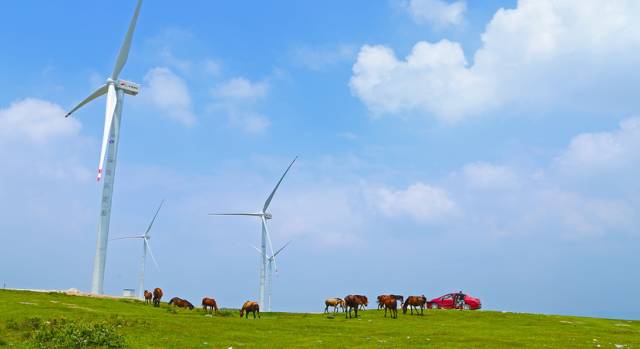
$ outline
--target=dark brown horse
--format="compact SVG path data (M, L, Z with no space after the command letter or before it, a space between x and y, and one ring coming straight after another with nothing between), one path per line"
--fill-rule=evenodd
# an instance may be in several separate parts
M260 314L259 305L257 302L251 301L246 301L243 305L240 311L240 317L243 317L243 314L247 319L250 312L252 312L255 320L256 316L256 312L258 314L258 318L260 318Z
M389 295L381 295L377 297L378 303L378 309L382 309L384 306L384 304L380 302L381 298L382 297L388 297L386 296L392 297L401 304L399 305L402 306L404 302L404 297L401 295L395 295L391 294Z
M151 304L152 300L153 294L147 290L144 290L144 294L145 304Z
M175 297L170 300L169 305L173 305L182 308L189 308L190 310L194 309L194 306L188 301L184 299L182 299L178 297Z
M420 296L408 296L402 307L403 311L403 314L406 314L407 309L410 305L411 309L411 313L413 316L413 311L415 307L417 313L418 308L420 308L421 312L420 312L422 316L426 305L427 301L426 297L424 295Z
M204 312L207 313L209 312L212 313L215 311L217 314L218 308L215 299L206 297L202 299L202 304Z
M385 310L385 318L387 314L387 310L389 310L392 318L397 318L397 307L398 303L396 298L392 295L383 295L378 297L378 304L383 306Z
M355 317L358 318L358 309L362 306L368 306L368 301L366 296L358 295L349 295L344 298L344 302L346 309L345 318L351 318L351 310L353 309L355 312Z
M160 306L160 302L163 295L163 292L161 288L155 288L153 292L153 303L154 307L158 307Z

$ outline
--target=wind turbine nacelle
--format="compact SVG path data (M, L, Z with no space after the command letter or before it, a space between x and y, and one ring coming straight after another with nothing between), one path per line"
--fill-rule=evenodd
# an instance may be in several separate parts
M270 213L264 213L265 220L266 218L267 220L272 219L272 214Z
M138 94L139 92L139 85L125 80L118 80L116 84L117 88L122 89L126 94L134 96Z

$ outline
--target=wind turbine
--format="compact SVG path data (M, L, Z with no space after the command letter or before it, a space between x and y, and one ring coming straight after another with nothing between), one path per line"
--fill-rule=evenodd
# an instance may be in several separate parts
M267 211L270 204L280 184L298 157L295 157L282 176L264 203L262 210L254 213L211 213L208 215L225 216L251 216L258 217L261 221L262 230L260 251L261 255L261 262L259 286L259 305L261 309L264 309L265 288L265 283L267 263L266 245L268 241L272 255L274 255L270 237L267 228L267 220L272 219L272 214Z
M67 113L65 117L67 117L83 106L96 98L106 94L107 96L102 143L97 176L98 182L104 176L102 192L101 209L98 228L96 250L94 261L91 293L96 294L103 294L104 271L105 267L114 180L122 110L124 94L135 96L139 91L139 86L135 83L123 80L118 78L127 60L135 27L143 0L138 0L133 17L131 21L123 43L121 47L112 73L104 85L99 88Z
M138 294L138 299L143 299L144 283L144 278L146 262L146 255L148 251L156 267L159 268L156 260L153 254L150 246L149 241L151 237L149 233L164 202L164 200L162 200L153 217L147 229L143 235L137 236L130 236L115 238L111 240L134 239L143 239L143 249L141 269L139 285Z
M267 283L268 306L267 311L271 312L271 298L272 294L273 274L274 265L276 273L278 272L277 264L274 258L286 247L292 242L289 241L271 256L267 256L268 270L268 275L266 285ZM259 253L263 253L258 248L252 245L252 247Z

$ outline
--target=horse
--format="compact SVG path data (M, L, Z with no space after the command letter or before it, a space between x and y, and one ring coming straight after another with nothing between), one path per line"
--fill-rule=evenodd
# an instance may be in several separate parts
M163 292L161 288L155 288L153 292L153 303L154 307L158 307L160 306L160 302L163 295Z
M340 298L329 298L325 300L325 309L324 313L328 313L328 308L331 306L335 307L334 308L334 312L335 314L340 306L344 312L344 301Z
M254 320L256 317L256 311L258 315L258 318L260 318L260 314L259 305L257 302L251 301L246 301L243 305L240 311L240 316L242 319L243 315L247 318L248 318L249 312L253 312Z
M148 291L149 290L144 290L144 294L145 304L151 304L153 295L153 293Z
M202 304L204 312L207 313L209 309L212 314L215 311L217 314L218 308L215 299L206 297L202 299Z
M378 296L378 304L383 306L385 310L385 318L387 314L387 310L389 310L392 318L397 318L397 305L398 303L396 298L392 295L380 295L382 296Z
M355 316L357 319L358 310L360 306L366 306L368 303L366 296L358 295L349 295L344 298L344 302L346 309L345 314L345 318L351 318L351 310L353 309L355 312Z
M416 308L416 313L417 311L418 306L419 307L421 311L421 315L423 315L424 309L427 302L427 298L424 295L420 296L408 296L402 307L403 310L403 314L406 314L407 309L410 305L411 309L411 313L413 316L413 309Z
M356 295L360 297L365 301L360 305L360 310L366 310L366 308L368 305L368 300L366 296L362 295Z
M178 297L175 297L170 300L169 305L173 305L182 308L189 308L190 310L194 309L194 307L189 301L182 299Z

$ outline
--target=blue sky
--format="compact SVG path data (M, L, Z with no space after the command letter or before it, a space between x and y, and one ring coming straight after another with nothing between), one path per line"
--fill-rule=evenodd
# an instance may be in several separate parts
M640 318L638 259L640 191L640 124L637 95L640 5L633 1L490 1L392 0L388 1L256 2L147 1L143 5L130 57L121 77L142 84L140 95L125 100L110 236L142 232L161 198L167 200L154 228L152 246L161 268L148 264L147 285L197 301L201 296L214 296L224 307L257 297L258 256L250 245L259 243L259 222L243 219L209 217L208 212L258 209L293 156L300 157L272 203L271 233L275 246L294 241L281 255L274 291L274 310L320 311L324 298L362 292L372 296L384 293L423 294L430 298L461 289L482 299L487 309L630 318ZM102 83L111 70L134 7L134 0L91 3L70 0L60 4L26 1L2 3L0 74L4 81L0 97L0 282L19 288L89 289L101 186L95 182L105 101L98 100L66 120L63 113ZM136 286L141 245L127 240L109 244L105 285L110 294Z

